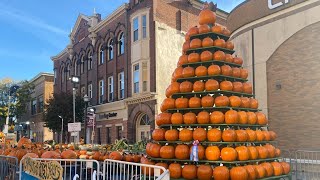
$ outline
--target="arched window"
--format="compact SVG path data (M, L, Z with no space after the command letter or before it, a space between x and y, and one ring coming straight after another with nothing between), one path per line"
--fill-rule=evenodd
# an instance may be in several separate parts
M124 41L124 34L125 33L121 32L118 37L118 55L124 54L124 50L125 46Z
M81 60L80 64L81 62L80 67L80 73L83 74L85 69L84 55L82 55L81 58Z
M145 114L141 117L140 124L141 125L150 125L150 120L147 114Z
M103 44L101 44L98 51L99 55L98 54L99 60L99 65L104 63L104 58L105 56L104 55Z
M108 60L112 60L113 58L113 54L114 56L113 51L113 43L114 45L113 39L110 39L107 44L108 50Z
M67 67L66 71L67 75L67 80L71 77L71 73L70 75L71 72L70 67L72 65L68 64Z
M61 72L61 81L64 82L65 80L65 69L66 68L62 67Z
M93 69L92 68L92 62L93 62L92 58L92 54L91 50L88 54L87 68L89 70Z
M78 74L78 62L75 58L74 63L74 76L77 76Z

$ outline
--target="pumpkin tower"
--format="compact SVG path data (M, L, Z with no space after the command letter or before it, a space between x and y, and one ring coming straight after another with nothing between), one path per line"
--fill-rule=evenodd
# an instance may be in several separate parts
M252 83L247 81L248 70L242 67L243 59L234 55L234 44L229 40L230 32L227 28L215 23L216 19L215 9L216 5L206 3L199 15L199 26L190 28L185 37L185 41L183 45L182 54L177 63L177 67L172 75L172 81L165 93L167 98L161 104L161 112L156 119L156 124L160 127L152 132L152 142L147 144L146 150L149 160L145 159L143 163L159 165L169 169L171 179L207 179L230 180L278 179L290 176L290 165L280 159L281 151L274 146L276 137L276 133L268 129L268 121L265 115L258 108L258 102L254 97Z

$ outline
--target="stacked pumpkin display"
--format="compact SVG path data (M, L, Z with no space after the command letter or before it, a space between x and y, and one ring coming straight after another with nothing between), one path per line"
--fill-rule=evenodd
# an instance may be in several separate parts
M289 176L290 168L289 163L278 161L281 151L273 145L276 138L276 133L268 130L268 121L265 115L258 108L258 101L254 97L251 83L247 82L248 70L242 67L243 61L240 57L233 56L234 44L229 40L230 30L215 23L216 17L215 12L210 9L207 3L199 16L199 27L192 27L185 37L182 54L172 75L172 81L166 91L166 98L162 103L160 108L161 112L156 119L156 124L161 128L153 130L152 137L153 141L147 144L146 151L149 159L142 158L143 163L160 165L170 170L171 179L203 179L234 180L261 179L265 178L276 179ZM198 151L198 161L191 161L190 156L192 145L195 140L199 140Z

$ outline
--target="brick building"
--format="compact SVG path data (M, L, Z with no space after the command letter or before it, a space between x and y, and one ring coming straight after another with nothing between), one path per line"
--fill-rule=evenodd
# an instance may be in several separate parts
M227 26L231 29L233 42L235 43L235 49L239 56L243 57L245 66L249 69L250 80L254 83L254 90L259 103L260 108L268 115L270 128L278 134L278 138L279 146L283 149L317 149L320 144L318 140L320 127L318 110L320 107L320 96L317 90L320 86L319 80L320 78L319 64L320 50L319 32L320 30L320 0L248 0L233 9L227 19Z
M65 92L72 92L73 86L69 79L72 76L80 76L80 82L76 89L83 97L86 93L91 99L90 104L96 108L96 114L95 143L111 143L116 139L126 137L131 143L150 136L150 132L154 127L155 116L159 111L159 105L164 98L164 93L181 52L185 32L192 26L197 25L197 16L202 6L201 0L181 0L177 1L169 0L130 0L128 4L124 4L103 20L99 14L89 16L80 14L70 35L70 43L57 55L51 58L54 64L55 81L54 88L54 93ZM226 25L227 13L217 10L217 23Z
M54 134L48 128L44 127L44 122L43 118L44 106L47 101L52 97L53 91L54 75L50 73L40 73L33 78L29 82L33 84L35 88L31 95L32 101L28 104L27 108L27 112L19 119L19 123L25 127L23 134L28 136L36 142L42 142L48 140L52 140Z

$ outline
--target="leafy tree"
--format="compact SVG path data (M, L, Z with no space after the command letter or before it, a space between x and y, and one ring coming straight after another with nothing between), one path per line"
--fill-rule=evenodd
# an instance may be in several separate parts
M68 131L67 130L67 124L73 122L73 95L69 93L61 93L57 94L54 94L52 98L47 101L47 105L45 105L44 122L45 120L46 127L47 127L56 132L60 132L61 130L61 119L58 117L61 116L64 120L64 132ZM85 103L82 98L81 96L76 96L76 103L75 101L76 107L76 122L83 122L84 118Z

